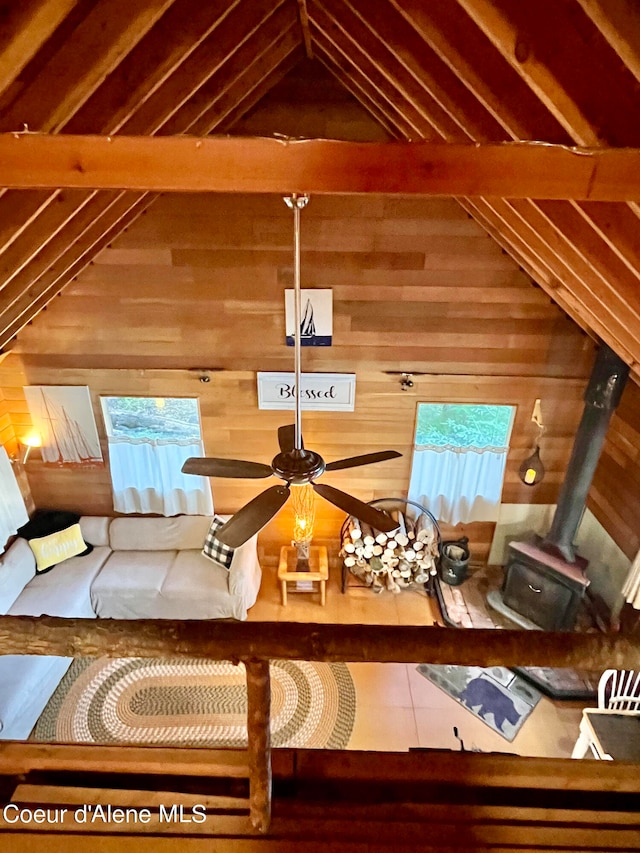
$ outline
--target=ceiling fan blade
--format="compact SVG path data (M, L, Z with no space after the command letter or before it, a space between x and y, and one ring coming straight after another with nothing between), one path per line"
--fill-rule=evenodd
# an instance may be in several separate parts
M265 478L271 476L273 472L272 468L265 464L242 460L202 457L189 457L182 466L182 473L212 477L231 478Z
M295 424L280 426L278 432L278 439L281 452L290 452L294 450L295 446ZM302 443L302 448L304 448L304 443Z
M254 498L231 517L216 533L216 538L230 547L235 548L240 546L261 529L274 517L288 499L290 492L288 485L275 485L264 491Z
M313 489L324 498L349 514L368 524L377 530L383 532L390 532L398 527L398 522L385 513L356 498L329 485L312 483Z
M402 456L402 454L394 450L387 450L346 458L328 463L324 470L331 471L355 467L375 463Z

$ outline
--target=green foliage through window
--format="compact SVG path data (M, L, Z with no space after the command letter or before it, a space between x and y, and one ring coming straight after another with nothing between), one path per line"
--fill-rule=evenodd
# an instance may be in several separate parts
M428 445L442 447L447 446L463 448L507 447L515 408L510 405L418 403L416 435L416 446Z
M148 439L153 440L200 441L201 435L197 398L110 397L101 397L108 435L114 438Z

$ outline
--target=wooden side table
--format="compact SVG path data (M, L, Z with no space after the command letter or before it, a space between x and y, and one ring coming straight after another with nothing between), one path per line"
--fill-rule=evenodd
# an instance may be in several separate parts
M326 602L326 583L328 579L328 558L326 546L315 546L311 545L309 559L310 571L296 571L297 552L294 546L282 546L278 570L278 579L281 585L282 604L287 606L287 582L300 581L306 581L319 582L320 588L321 605L324 606ZM310 592L315 591L311 588Z

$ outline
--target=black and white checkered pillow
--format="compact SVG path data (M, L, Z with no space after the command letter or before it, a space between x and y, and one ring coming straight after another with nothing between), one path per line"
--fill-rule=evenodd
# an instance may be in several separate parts
M202 554L224 568L230 569L232 560L234 553L234 549L221 542L215 535L217 531L223 526L224 522L215 516L206 537L203 549Z

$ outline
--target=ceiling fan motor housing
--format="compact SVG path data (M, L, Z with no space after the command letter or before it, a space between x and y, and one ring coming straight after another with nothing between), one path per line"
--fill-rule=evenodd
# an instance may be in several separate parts
M325 471L325 460L318 454L312 451L304 449L295 449L290 451L282 452L276 455L272 462L273 474L291 484L298 485L309 483Z

